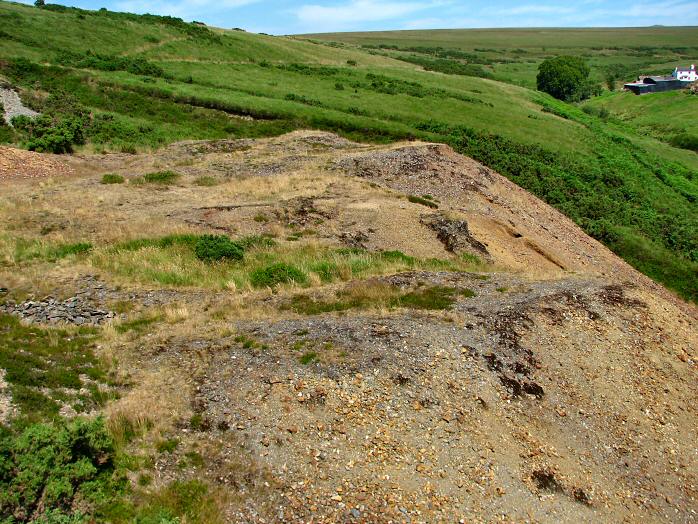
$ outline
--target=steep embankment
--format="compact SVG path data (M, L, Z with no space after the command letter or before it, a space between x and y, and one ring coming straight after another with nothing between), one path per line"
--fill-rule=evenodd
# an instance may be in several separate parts
M493 171L438 144L360 145L327 133L297 132L272 139L178 143L149 155L80 156L69 161L75 174L34 181L13 177L2 180L3 266L0 275L11 299L75 296L80 308L119 311L116 327L101 327L98 355L110 358L123 381L121 398L107 405L109 420L144 430L130 446L133 487L145 501L177 480L202 479L209 487L222 520L234 522L375 522L532 521L545 522L692 521L696 505L696 348L698 343L696 311L635 271L558 212ZM243 261L209 264L197 259L185 233L226 233L247 245ZM50 247L92 243L50 264ZM125 183L100 184L104 172L125 177ZM43 301L30 312L35 317L56 304ZM142 175L172 169L179 177ZM215 521L190 508L194 521ZM17 174L31 158L9 167Z

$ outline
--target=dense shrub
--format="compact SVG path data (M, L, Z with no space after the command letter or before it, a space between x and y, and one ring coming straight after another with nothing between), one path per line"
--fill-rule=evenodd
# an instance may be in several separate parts
M73 145L84 144L85 138L84 131L89 122L85 115L63 116L52 116L44 114L32 119L23 115L12 118L12 125L27 136L27 148L32 151L56 153L69 153L73 151Z
M273 287L280 284L294 282L299 284L303 284L307 282L307 276L295 266L283 263L277 263L253 271L250 276L250 281L254 287Z
M28 427L21 433L17 435L8 432L0 437L0 519L4 522L26 522L39 520L54 522L77 522L80 515L70 514L75 503L79 501L82 508L116 488L114 477L114 442L105 428L103 419L90 420L77 419L67 423L35 424Z
M84 145L91 122L90 113L71 95L62 90L52 94L44 100L35 100L33 106L44 114L32 119L24 115L13 117L12 123L17 133L26 144L28 149L41 152L62 153L68 153L73 151L73 145ZM17 61L21 70L29 74L34 69L21 61Z
M14 77L24 78L37 75L41 73L42 68L40 65L20 56L19 58L15 58L8 61L7 69L9 74Z
M203 235L197 241L195 245L195 254L198 259L206 261L235 260L242 260L244 253L243 248L238 244L232 241L229 237L222 235Z
M544 60L538 68L537 83L538 90L545 92L560 100L571 101L579 101L600 93L600 87L589 80L590 69L582 58L574 56L560 56Z

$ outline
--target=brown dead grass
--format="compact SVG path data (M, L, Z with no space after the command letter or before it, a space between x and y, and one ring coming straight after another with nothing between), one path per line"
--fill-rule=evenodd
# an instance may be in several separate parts
M191 411L188 402L190 384L172 369L144 370L136 374L135 366L132 370L131 382L134 386L121 398L107 406L105 413L110 429L118 436L124 437L129 427L140 433L153 430L157 435L171 430L176 422L187 417Z

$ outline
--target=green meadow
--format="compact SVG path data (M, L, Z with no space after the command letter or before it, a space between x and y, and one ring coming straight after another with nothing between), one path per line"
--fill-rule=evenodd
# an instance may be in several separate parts
M546 58L563 54L583 57L591 65L594 77L604 82L611 71L618 80L633 80L641 71L645 74L665 74L677 65L687 65L698 56L698 30L694 27L650 27L646 28L583 28L565 29L543 28L517 29L472 29L418 30L312 34L299 37L341 45L362 48L372 52L400 58L417 54L458 58L456 51L468 54L460 56L472 63L479 64L496 79L534 89L538 64Z
M0 76L21 88L24 102L51 116L56 127L77 131L68 149L94 151L147 151L177 140L275 136L301 127L329 130L359 141L380 142L415 139L443 142L489 166L555 206L637 268L689 299L698 299L698 203L698 154L683 146L677 147L657 129L662 103L654 111L657 121L650 123L642 101L611 92L581 105L569 105L531 88L538 62L547 56L563 53L584 55L600 82L613 70L617 82L654 68L661 71L687 61L698 49L698 28L660 28L617 30L426 31L278 37L202 27L170 18L47 6L42 9L0 1ZM0 126L0 140L32 148L43 147L54 138L51 129L11 129ZM686 93L668 94L677 98L670 111L678 116L689 112L694 102ZM675 132L696 133L692 123ZM48 135L39 141L31 132Z

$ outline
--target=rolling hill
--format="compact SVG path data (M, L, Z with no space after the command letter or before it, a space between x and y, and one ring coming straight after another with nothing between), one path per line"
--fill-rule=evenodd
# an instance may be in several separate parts
M685 65L696 58L698 50L698 32L695 27L651 27L647 28L586 28L564 29L547 28L515 29L461 29L312 34L300 36L311 40L347 44L390 56L404 58L420 54L455 58L459 58L457 51L464 53L461 57L475 64L481 64L495 79L531 88L536 88L535 79L538 65L543 59L559 55L582 56L592 68L593 76L600 81L605 81L611 73L616 80L632 80L639 74L665 74L677 65Z
M208 28L164 17L139 16L103 11L92 12L58 6L41 9L1 2L0 17L4 22L0 52L4 58L2 74L23 90L26 103L53 114L74 114L78 105L94 115L85 137L88 150L140 151L183 139L269 136L304 127L334 130L354 139L384 142L408 137L445 142L502 173L555 206L642 271L691 300L696 298L696 211L698 155L636 132L635 127L608 121L532 90L484 78L424 71L420 66L352 47ZM692 29L671 29L672 38L691 44ZM660 38L652 28L646 37L636 30L638 45L654 43ZM27 137L0 127L4 141L27 142ZM590 41L592 36L582 31L579 46ZM57 25L64 29L59 32L49 30Z
M15 91L40 117L18 117L0 133L0 522L175 524L349 522L690 522L695 517L698 458L696 427L698 322L697 169L696 153L671 146L650 116L635 106L631 117L614 108L630 103L617 92L574 106L498 77L488 64L469 64L468 49L401 51L372 43L370 50L348 43L259 35L202 26L175 18L0 2L0 96L16 111ZM575 45L622 46L608 32L571 32ZM540 32L507 32L507 37L523 49L541 45ZM653 29L625 32L642 45L660 45ZM685 41L694 33L672 28L665 37ZM665 98L667 110L679 116L682 104Z

